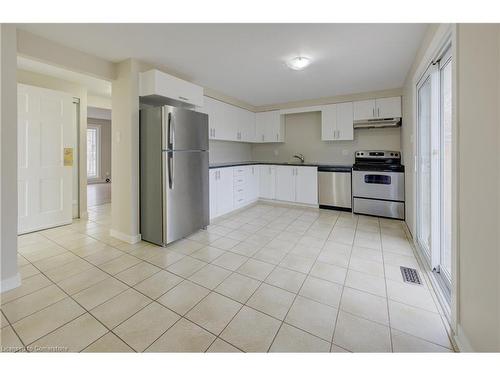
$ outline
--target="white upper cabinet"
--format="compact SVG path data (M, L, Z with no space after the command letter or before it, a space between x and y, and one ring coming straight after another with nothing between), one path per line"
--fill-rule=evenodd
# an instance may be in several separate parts
M351 102L337 104L337 136L336 140L354 140L353 115L353 103Z
M402 104L401 97L397 96L399 97L394 97L378 99L376 100L377 116L379 118L389 118L402 117Z
M336 140L337 122L337 104L332 104L323 106L322 110L321 119L321 139L325 141L330 140Z
M242 128L241 126L242 141L247 142L255 142L256 132L256 118L255 113L247 110L241 109L242 113Z
M196 106L203 106L203 88L199 86L154 69L146 72L140 73L139 82L139 96L157 95L183 102Z
M354 102L353 106L354 116L354 120L362 120L376 118L375 109L375 100L365 100L361 101L358 101Z
M255 113L223 102L209 97L205 97L204 106L197 109L201 112L209 114L209 139L216 140L220 140L246 142L253 142L255 137Z
M336 104L326 105L322 107L322 132L321 139L326 141L333 140L354 140L353 123L353 103L350 102Z
M285 136L284 117L281 115L279 109L274 111L260 112L256 113L256 128L255 143L284 142Z
M398 97L394 97L359 101L354 102L354 121L361 120L383 118L387 118L402 117L401 98L399 95Z

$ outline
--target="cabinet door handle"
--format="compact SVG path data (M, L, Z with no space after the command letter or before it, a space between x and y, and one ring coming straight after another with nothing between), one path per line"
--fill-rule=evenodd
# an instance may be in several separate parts
M279 134L277 132L276 137L277 142L278 140Z
M375 108L372 108L372 114L374 118L375 116Z
M262 135L262 141L264 141L264 135Z
M380 108L377 108L377 116L380 117Z

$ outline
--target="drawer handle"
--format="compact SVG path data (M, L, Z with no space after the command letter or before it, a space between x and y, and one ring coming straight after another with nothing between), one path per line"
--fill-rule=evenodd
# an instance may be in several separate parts
M178 98L182 100L186 101L190 100L187 98L182 96L178 96Z

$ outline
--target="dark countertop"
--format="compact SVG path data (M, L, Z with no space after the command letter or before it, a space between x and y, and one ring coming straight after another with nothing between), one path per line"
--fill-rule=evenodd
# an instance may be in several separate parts
M352 168L352 165L324 164L326 163L308 163L278 162L254 161L247 161L245 162L237 162L215 163L211 163L209 166L210 169L215 168L221 168L238 166L257 165L274 165L297 166L309 166L316 167L333 171L350 172Z

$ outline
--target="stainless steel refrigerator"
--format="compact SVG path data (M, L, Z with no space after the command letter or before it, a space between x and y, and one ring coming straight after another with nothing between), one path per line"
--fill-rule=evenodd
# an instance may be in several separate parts
M170 106L143 108L140 113L140 225L142 239L163 246L193 233L209 224L208 115L191 110Z

